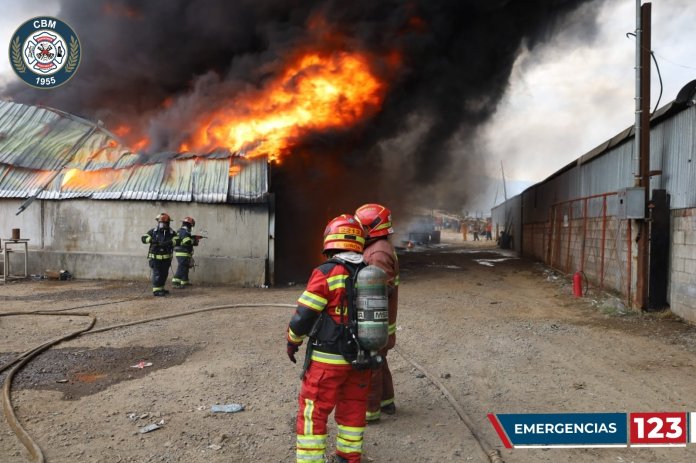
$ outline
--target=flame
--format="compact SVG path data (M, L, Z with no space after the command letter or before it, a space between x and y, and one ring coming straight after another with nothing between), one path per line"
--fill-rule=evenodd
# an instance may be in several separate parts
M316 131L349 127L377 112L384 98L385 87L371 71L366 55L344 52L327 55L308 53L301 56L288 66L282 74L259 92L243 94L223 108L206 117L191 137L179 146L180 151L207 151L223 146L233 152L241 152L248 157L267 155L270 160L275 160L292 149L303 135Z
M231 165L229 169L229 177L231 177L235 176L241 172L241 166L237 165Z
M88 171L73 168L65 171L61 184L61 190L74 190L78 191L93 190L101 190L108 187L122 178L124 171L107 168L98 170Z
M135 142L130 145L133 150L137 152L142 150L148 146L149 144L149 139L146 137L142 137Z

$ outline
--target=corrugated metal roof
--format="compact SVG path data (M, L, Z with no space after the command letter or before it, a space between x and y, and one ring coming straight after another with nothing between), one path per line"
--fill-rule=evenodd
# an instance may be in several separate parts
M29 198L35 195L40 199L64 199L82 197L98 199L193 201L210 203L265 202L269 194L267 158L247 159L223 149L206 154L165 152L146 155L132 152L124 146L109 132L98 124L52 109L0 101L0 197Z

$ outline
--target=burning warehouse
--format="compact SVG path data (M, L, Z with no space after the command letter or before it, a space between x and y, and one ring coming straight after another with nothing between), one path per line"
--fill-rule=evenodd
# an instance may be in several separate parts
M220 150L201 156L184 153L157 153L146 156L132 152L118 143L115 136L102 127L71 115L47 109L0 101L0 229L7 233L1 237L8 239L11 228L20 228L21 238L29 239L29 273L42 273L47 269L65 269L82 278L128 279L146 276L149 270L144 259L146 252L139 236L155 224L154 217L165 209L176 221L190 215L196 218L199 231L209 238L196 251L196 279L203 282L259 285L272 280L272 212L268 191L268 164L265 158L248 159ZM20 257L11 255L12 271L16 273Z
M58 89L43 92L18 83L7 86L5 95L25 104L45 106L105 122L83 141L78 130L69 144L62 144L52 162L35 150L0 153L14 183L24 168L41 177L15 183L3 201L14 201L12 214L4 214L0 227L44 230L30 237L32 245L44 250L49 240L72 240L61 246L85 257L103 249L112 254L141 255L143 250L129 240L151 227L153 214L165 209L177 219L191 214L211 235L197 254L198 258L228 256L242 267L225 276L207 264L213 280L258 284L264 281L296 281L319 261L321 231L329 218L368 202L388 203L398 218L415 206L459 209L472 192L480 191L484 183L482 155L476 147L476 130L491 117L504 93L514 62L521 49L530 49L548 38L583 1L488 2L428 1L291 3L271 0L252 2L212 2L103 0L90 2L63 0L57 15L77 30L82 46L82 60L76 77ZM76 247L80 222L64 209L79 203L107 221L90 248ZM41 226L29 225L29 217L42 207L62 209ZM15 208L35 196L39 202L11 221ZM205 220L206 211L235 211L236 217ZM109 217L100 210L105 207L123 207L124 214ZM591 26L592 17L573 17L576 28ZM92 123L82 121L81 130L91 131ZM63 114L64 124L79 124ZM76 275L97 275L75 268ZM125 211L141 214L130 220ZM234 249L217 249L226 242ZM58 129L55 138L66 136Z

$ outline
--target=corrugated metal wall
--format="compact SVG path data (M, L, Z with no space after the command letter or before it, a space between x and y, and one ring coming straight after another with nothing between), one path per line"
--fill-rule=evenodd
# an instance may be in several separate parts
M56 110L0 101L0 198L29 198L38 194L38 199L72 199L76 198L173 201L216 203L266 203L269 193L269 168L266 158L248 159L225 150L219 150L204 154L163 152L151 154L133 153L119 143L109 132L99 125Z
M629 128L576 160L545 180L529 188L520 195L493 209L494 222L503 223L515 214L509 211L514 208L517 199L521 211L522 239L516 242L522 244L522 254L538 259L567 273L582 269L591 281L599 286L614 289L625 296L629 305L636 284L635 263L637 252L635 243L637 228L632 226L632 221L618 218L618 190L634 186L634 145L633 130ZM684 103L672 102L659 110L652 120L650 148L651 156L650 168L651 172L650 189L665 189L671 197L670 208L676 210L696 208L696 123L696 106L688 102ZM670 276L676 270L671 267Z

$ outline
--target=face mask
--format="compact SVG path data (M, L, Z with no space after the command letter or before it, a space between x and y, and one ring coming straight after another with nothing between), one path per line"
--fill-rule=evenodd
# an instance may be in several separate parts
M159 222L157 228L160 229L164 229L168 228L168 227L167 223L163 222Z

